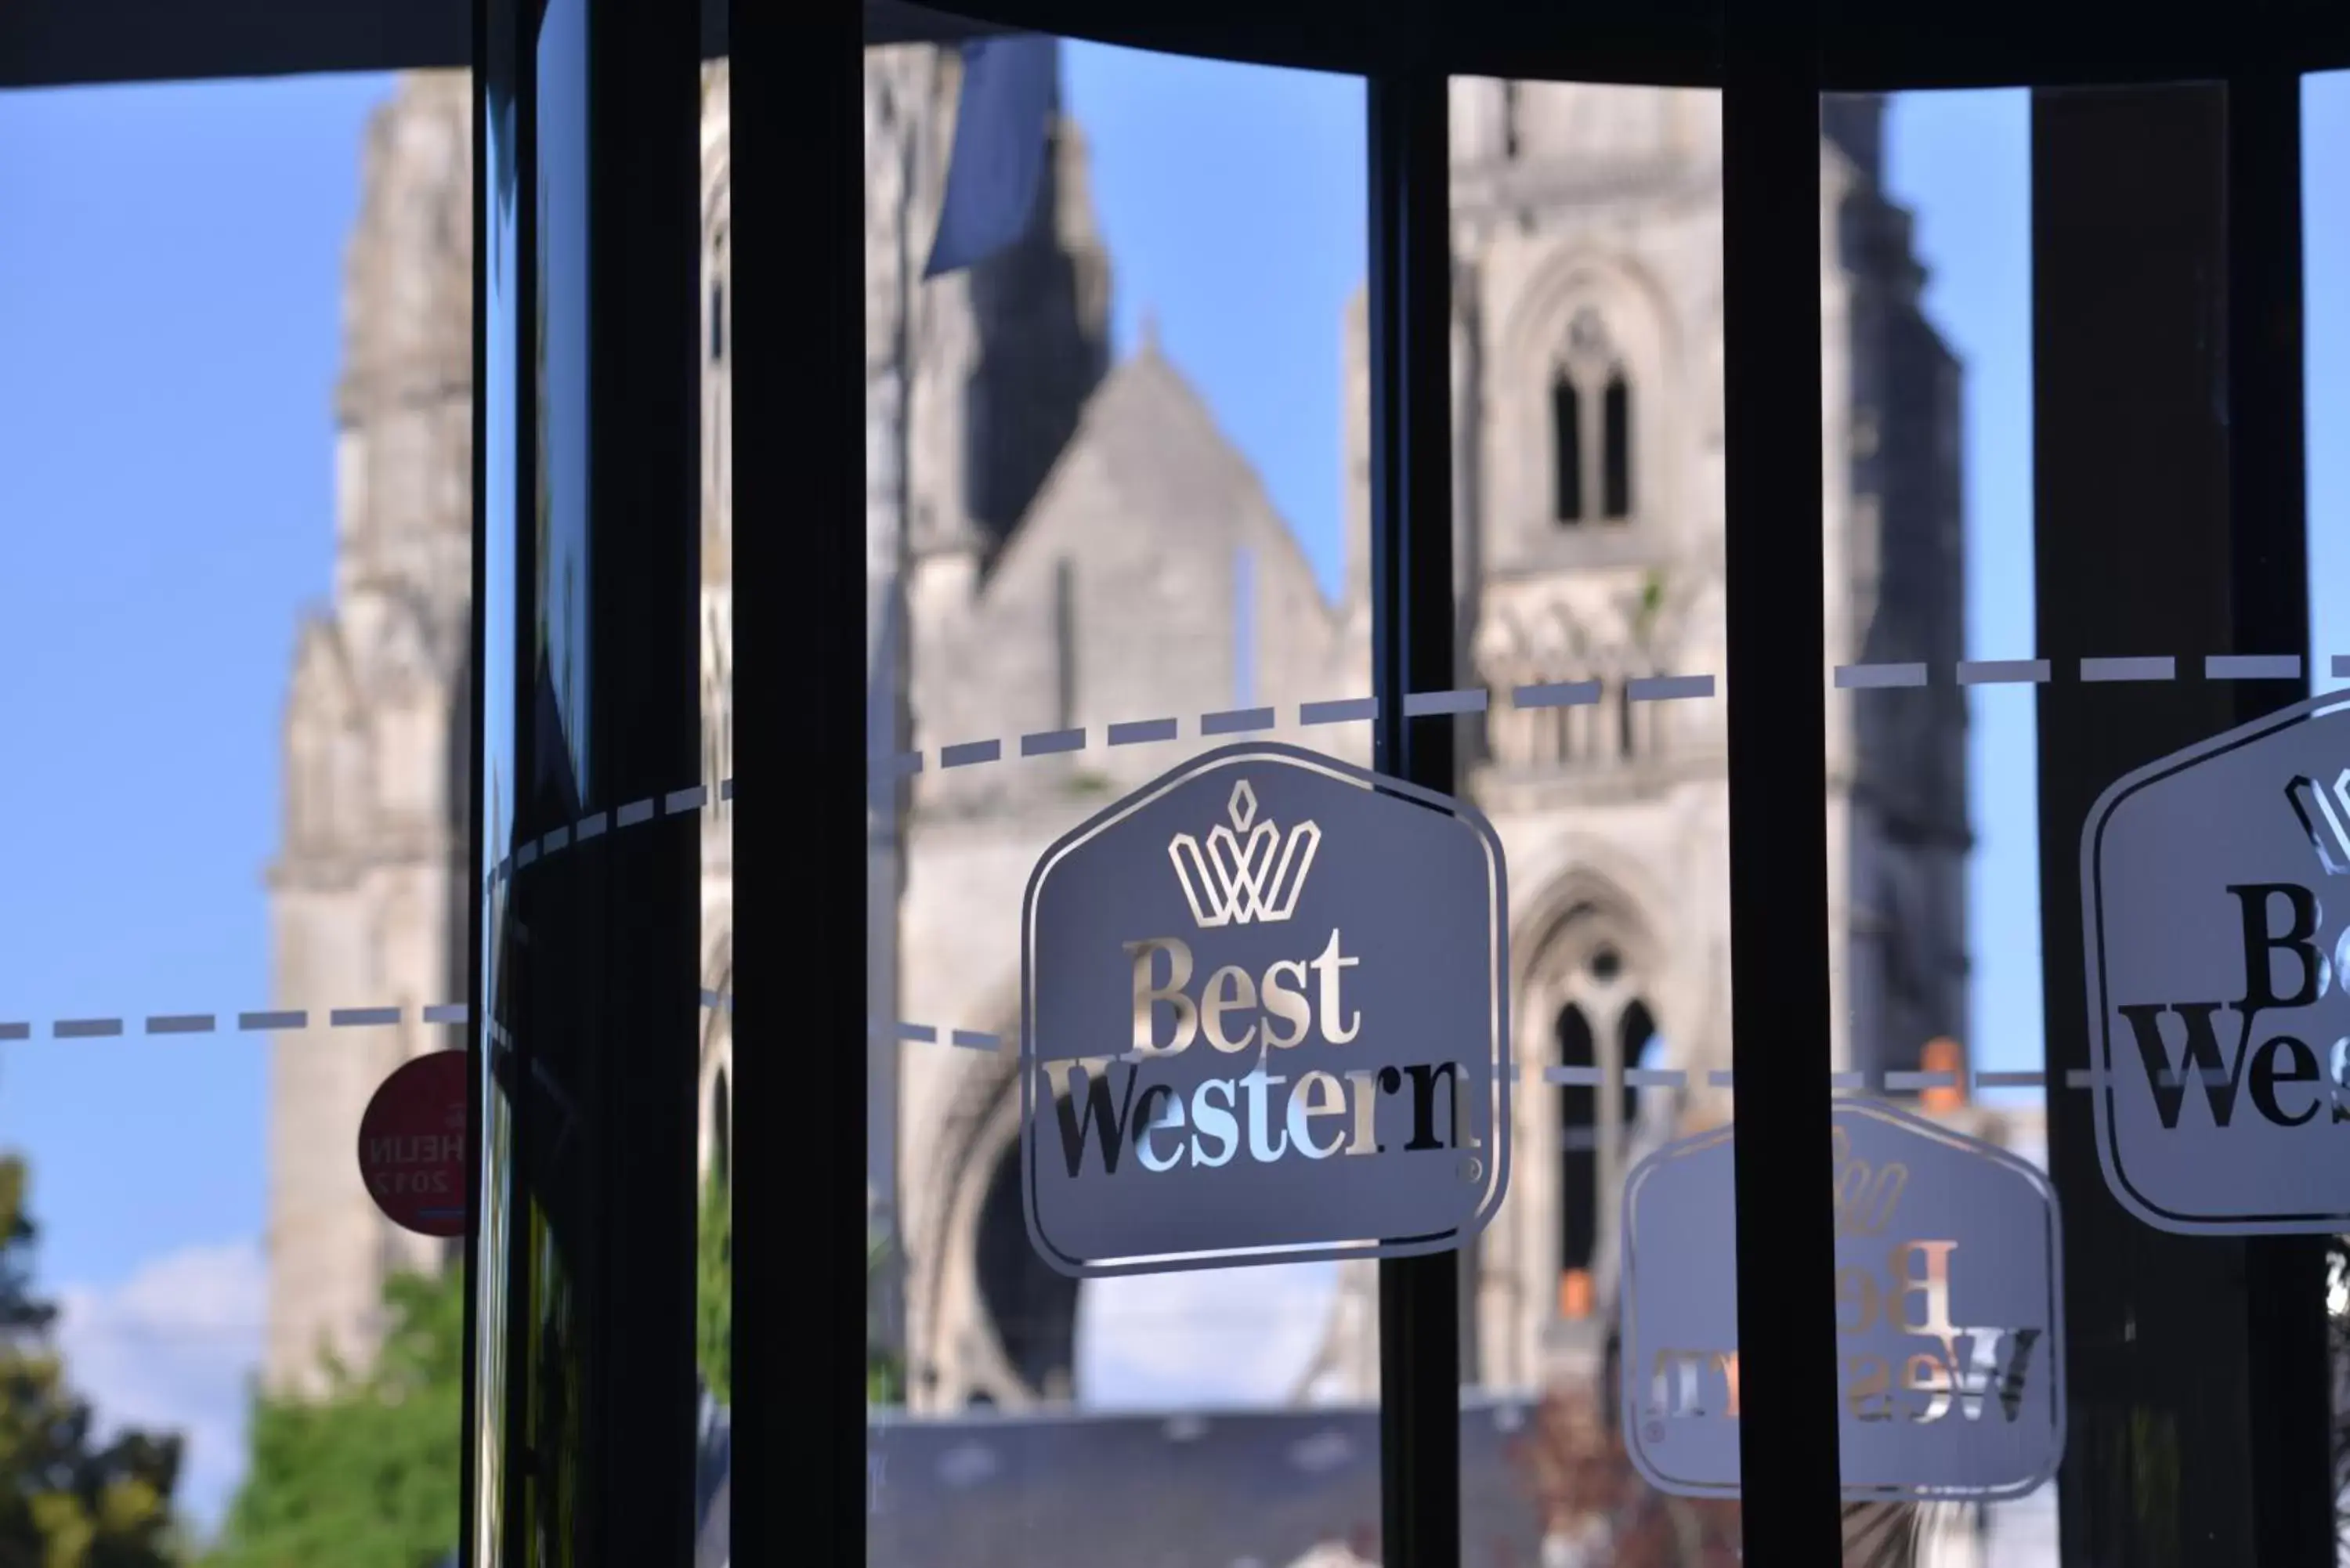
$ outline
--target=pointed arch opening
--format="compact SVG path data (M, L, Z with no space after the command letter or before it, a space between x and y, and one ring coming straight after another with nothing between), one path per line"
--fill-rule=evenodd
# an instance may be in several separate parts
M1539 567L1627 563L1659 558L1674 548L1671 531L1660 526L1673 514L1681 480L1677 438L1683 428L1681 302L1674 286L1634 255L1603 245L1566 244L1493 301L1499 351L1485 379L1492 395L1494 470L1488 505L1498 509L1494 564Z
M1529 1046L1555 1064L1536 1119L1522 1123L1529 1138L1550 1142L1543 1161L1550 1178L1538 1187L1540 1241L1555 1292L1543 1320L1555 1324L1596 1322L1611 1290L1620 1245L1617 1215L1624 1178L1653 1120L1671 1116L1657 1092L1633 1077L1632 1069L1658 1064L1666 1051L1651 996L1660 956L1639 901L1610 876L1588 867L1569 872L1534 903L1523 929L1526 958L1519 985L1539 1042Z

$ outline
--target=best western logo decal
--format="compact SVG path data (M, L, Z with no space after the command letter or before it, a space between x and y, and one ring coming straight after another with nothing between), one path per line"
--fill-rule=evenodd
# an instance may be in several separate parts
M2337 1232L2350 1228L2350 1009L2342 987L2350 953L2350 700L2337 694L2299 704L2137 770L2106 791L2084 827L2081 858L2095 1125L2102 1169L2116 1198L2151 1226L2180 1232Z
M1502 1202L1509 1165L1506 893L1502 847L1483 816L1456 800L1286 745L1248 742L1204 754L1128 796L1051 846L1033 872L1024 906L1023 1172L1031 1239L1054 1267L1081 1276L1344 1255L1402 1255L1451 1249L1479 1231Z
M2053 1191L2037 1170L2001 1150L1879 1103L1852 1100L1833 1107L1836 1321L1842 1478L1847 1498L1988 1500L2023 1494L2055 1471L2064 1443L2060 1228ZM1731 1128L1672 1143L1642 1161L1627 1180L1624 1212L1622 1408L1628 1449L1643 1474L1660 1490L1690 1496L1735 1496L1739 1487L1739 1365Z

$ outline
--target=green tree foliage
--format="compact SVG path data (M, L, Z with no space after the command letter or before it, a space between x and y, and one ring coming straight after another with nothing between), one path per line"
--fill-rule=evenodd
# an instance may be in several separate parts
M248 1474L231 1509L207 1568L432 1568L447 1558L460 1526L463 1298L461 1271L452 1269L438 1275L396 1275L383 1290L389 1332L372 1367L358 1374L328 1355L324 1393L314 1398L258 1394L252 1408Z
M26 1210L27 1172L20 1158L0 1158L0 1563L28 1568L145 1568L176 1562L177 1533L170 1505L182 1459L179 1438L127 1431L102 1444L95 1440L91 1410L67 1385L64 1367L48 1336L56 1308L33 1297L29 1252L36 1232Z
M725 1178L716 1176L705 1185L698 1231L696 1356L704 1385L721 1404L731 1404L732 1334L732 1255L731 1190Z

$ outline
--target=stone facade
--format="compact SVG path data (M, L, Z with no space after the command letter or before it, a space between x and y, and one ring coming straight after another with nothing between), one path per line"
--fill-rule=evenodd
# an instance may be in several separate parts
M1461 720L1468 791L1495 821L1510 857L1518 1059L1596 1068L1604 1087L1524 1092L1513 1195L1474 1252L1468 1367L1478 1383L1519 1387L1589 1352L1611 1285L1616 1182L1640 1148L1729 1112L1702 1075L1729 1064L1719 104L1709 93L1461 80L1454 85L1456 452L1461 682L1493 691L1490 711ZM942 190L959 82L952 51L871 49L866 61L868 603L879 672L903 671L907 745L919 749L1082 726L1087 750L918 774L884 889L899 887L875 1013L1011 1037L1018 1026L1020 894L1037 852L1106 800L1159 773L1186 744L1103 747L1107 723L1274 703L1281 738L1367 762L1366 725L1296 726L1298 702L1368 692L1367 364L1361 299L1346 325L1346 566L1335 602L1200 395L1150 336L1114 366L1107 349L1110 264L1094 221L1079 128L1056 119L1047 188L1024 239L972 270L918 280ZM411 78L371 130L366 202L350 255L335 603L305 628L286 721L286 843L271 877L283 1005L452 1000L461 973L468 405L466 111L462 78ZM1961 642L1956 365L1919 314L1907 216L1881 193L1875 102L1832 104L1821 151L1826 508L1821 529L1790 519L1789 548L1822 551L1831 661L1957 659ZM910 1401L926 1410L1046 1403L1073 1393L1077 1293L1033 1256L1018 1213L1014 1057L910 1043L875 1053L876 1194L896 1208ZM1966 1036L1964 710L1950 688L1833 697L1828 763L1835 1036L1784 1044L1791 1071L1914 1066L1928 1039ZM350 1167L351 1128L369 1091L401 1055L445 1043L418 1032L280 1037L275 1086L270 1379L298 1385L318 1342L364 1355L381 1272L425 1255L377 1219ZM710 780L732 774L726 78L718 70L706 94L705 709ZM1377 1376L1369 1270L1347 1272L1309 1386L1319 1395L1365 1395ZM705 814L706 986L731 992L731 804ZM724 1160L732 1044L723 1005L703 1014L704 1166ZM1627 682L1655 674L1714 674L1712 699L1628 703ZM1521 710L1511 689L1555 680L1599 681L1593 704ZM1690 1068L1694 1090L1622 1089L1634 1064Z

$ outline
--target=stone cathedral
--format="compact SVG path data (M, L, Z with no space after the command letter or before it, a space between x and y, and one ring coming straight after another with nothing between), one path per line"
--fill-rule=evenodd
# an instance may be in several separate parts
M938 1036L879 1048L883 1176L899 1233L909 1400L919 1410L1045 1406L1075 1397L1082 1292L1035 1257L1021 1218L1017 1170L1018 909L1030 866L1053 838L1192 750L1198 713L1272 704L1278 738L1367 762L1367 725L1300 726L1298 703L1369 692L1367 353L1360 294L1343 322L1345 560L1335 601L1209 406L1152 334L1115 358L1107 327L1115 264L1094 219L1081 128L1056 116L1045 184L1022 240L972 268L924 281L960 91L955 53L910 46L868 51L865 91L869 604L903 587L905 723L930 763L910 784L890 1010ZM1509 856L1517 1061L1593 1070L1598 1089L1526 1082L1511 1196L1465 1267L1468 1375L1484 1386L1519 1388L1588 1361L1610 1309L1619 1178L1642 1148L1730 1114L1704 1072L1729 1064L1719 99L1707 92L1458 80L1452 97L1458 684L1492 691L1489 711L1460 718L1464 789L1492 818ZM467 113L463 78L413 78L375 123L348 289L335 601L304 629L286 721L287 832L272 879L282 1005L454 999L462 940L468 348ZM1826 574L1830 661L1953 661L1962 649L1958 366L1920 313L1908 215L1882 192L1878 102L1831 104L1820 149L1825 516L1768 520ZM1835 1037L1783 1043L1790 1071L1917 1067L1930 1041L1966 1038L1964 705L1946 685L1831 696L1827 766ZM320 1339L365 1353L381 1272L418 1253L377 1219L350 1168L349 1138L367 1093L400 1055L447 1043L409 1030L280 1037L275 1087L270 1376L296 1380ZM729 772L725 80L706 96L705 688L712 778ZM1371 1272L1345 1272L1296 1397L1364 1397L1377 1387ZM720 815L706 831L707 986L731 991L729 839ZM719 1009L704 1012L705 1162L724 1159L731 1041ZM1631 702L1629 680L1712 673L1714 698ZM1518 685L1596 680L1598 701L1558 709L1514 707ZM1105 747L1109 723L1180 714L1181 742ZM1014 736L1082 728L1085 749L1024 758ZM1691 1068L1688 1091L1624 1086L1632 1065ZM1003 739L1001 762L944 769L941 746ZM955 1029L1000 1036L1003 1051L948 1044Z

